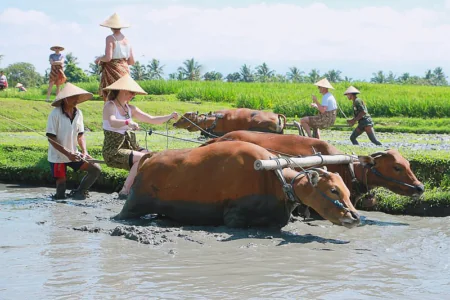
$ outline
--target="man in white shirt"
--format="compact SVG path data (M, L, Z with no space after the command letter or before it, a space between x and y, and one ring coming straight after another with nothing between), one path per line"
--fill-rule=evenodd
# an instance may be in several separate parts
M322 99L321 103L319 103L316 96L312 95L313 104L311 102L311 106L315 108L319 111L319 114L315 116L311 116L303 117L300 121L301 125L305 130L308 136L311 137L311 128L317 129L317 138L320 138L319 128L321 129L329 127L333 125L335 121L337 113L337 103L333 95L329 91L329 89L334 89L327 79L323 77L323 79L314 84L314 85L318 86L319 91L322 95ZM294 120L294 124L300 129L300 124Z
M75 106L93 97L92 94L69 83L67 83L57 96L51 106L55 106L48 118L46 133L49 142L48 159L50 163L52 175L56 180L56 192L55 199L62 199L66 198L66 176L67 166L71 167L74 171L82 170L88 172L83 178L78 188L72 192L71 197L75 200L85 200L88 194L88 190L93 184L99 176L101 171L99 165L90 163L85 160L91 158L87 151L84 133L83 113ZM78 152L77 145L81 148L81 153Z

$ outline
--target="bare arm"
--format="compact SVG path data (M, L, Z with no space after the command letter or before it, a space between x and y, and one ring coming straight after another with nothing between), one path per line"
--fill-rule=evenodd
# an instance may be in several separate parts
M98 65L99 62L107 62L111 61L114 48L114 39L111 35L106 38L105 55L102 56L97 58L95 61Z
M82 134L78 134L77 138L78 144L81 149L82 155L84 157L90 158L89 154L88 154L86 146L86 142L84 134L80 133Z
M145 123L154 124L161 124L168 121L173 118L178 118L178 114L175 112L165 116L152 116L142 111L138 108L134 106L130 105L130 107L132 111L133 116L138 120Z
M51 135L47 135L48 140L51 145L58 151L64 155L72 161L77 161L78 159L78 157L73 153L72 153L69 151L64 147L58 143L56 137Z
M130 48L130 55L127 61L128 65L134 65L135 63L133 52L131 46Z

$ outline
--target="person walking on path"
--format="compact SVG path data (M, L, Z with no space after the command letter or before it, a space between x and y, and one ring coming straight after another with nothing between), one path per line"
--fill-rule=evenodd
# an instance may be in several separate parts
M319 129L327 128L333 125L336 119L337 111L337 103L333 95L329 91L329 89L334 89L327 79L323 77L323 79L319 81L314 84L318 87L320 94L322 94L322 98L321 103L319 103L316 96L312 95L313 104L311 102L311 106L319 111L319 114L315 116L308 116L304 117L300 120L300 124L294 120L294 125L300 130L300 125L304 128L308 136L311 137L311 128L317 128L317 138L320 139L320 134Z
M109 18L99 25L101 26L111 28L113 34L106 37L105 55L95 58L95 63L100 65L101 78L100 79L99 95L106 101L107 101L108 92L103 89L112 84L125 75L130 73L129 66L135 64L132 48L127 38L121 33L121 29L129 27L129 25L122 22L116 12Z
M47 92L47 96L46 101L50 103L50 96L52 91L53 85L56 85L56 95L58 95L60 90L60 86L65 83L67 79L64 72L64 62L65 56L61 53L65 48L57 45L52 47L49 49L55 52L49 56L49 60L51 67L49 78L49 86Z
M88 195L88 189L94 184L101 172L100 166L85 161L91 157L88 153L84 133L84 129L83 114L77 105L92 98L92 94L72 84L67 83L57 96L52 104L55 108L51 112L48 118L46 132L49 141L48 160L50 164L52 176L56 179L56 190L55 199L62 199L66 198L66 176L67 166L71 167L75 171L81 170L88 172L81 181L77 189L72 191L71 197L75 200L84 200ZM77 144L81 149L81 154L77 148Z
M111 167L124 169L130 171L121 191L119 193L119 199L126 199L133 183L137 172L138 163L140 159L148 150L139 146L136 139L135 130L139 130L139 126L132 118L145 123L152 124L161 124L170 120L179 118L177 112L172 112L171 114L163 116L152 116L142 111L138 107L129 104L136 94L142 95L147 94L128 74L103 90L109 91L108 100L103 107L103 124L104 134L103 157L107 165Z
M366 132L371 142L376 145L381 146L382 144L376 139L374 128L373 129L374 124L368 111L364 101L358 98L359 90L352 86L350 86L344 93L347 97L347 98L353 102L353 106L354 118L347 120L347 123L352 127L357 121L358 126L354 129L350 137L350 139L353 145L359 145L357 138L359 136L364 132Z

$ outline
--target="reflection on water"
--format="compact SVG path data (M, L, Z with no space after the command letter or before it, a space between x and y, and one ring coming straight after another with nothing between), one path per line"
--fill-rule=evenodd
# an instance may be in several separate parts
M111 236L106 232L124 224L113 222L108 219L120 211L122 205L115 203L53 202L46 197L52 189L13 189L0 185L0 225L1 229L0 250L0 299L37 298L41 299L60 298L112 298L116 297L163 298L293 298L338 299L344 298L443 299L450 294L450 258L449 253L450 237L450 218L423 218L362 212L364 216L361 226L351 229L335 226L326 221L300 222L291 223L280 232L260 229L237 230L220 227L183 227L159 226L159 222L152 219L142 221L142 225L151 226L160 236L165 235L170 242L155 246L141 244L123 237ZM101 233L88 233L71 229L85 225L102 229Z

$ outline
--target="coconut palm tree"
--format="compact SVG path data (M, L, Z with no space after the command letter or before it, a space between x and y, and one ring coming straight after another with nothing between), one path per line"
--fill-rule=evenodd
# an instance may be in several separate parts
M287 73L287 78L292 82L304 82L304 78L303 76L304 72L299 70L297 67L291 67Z
M240 68L240 72L242 79L243 82L254 82L254 75L252 70L251 67L245 64Z
M340 70L336 70L332 69L333 70L330 70L326 73L324 75L330 82L334 82L333 83L342 81L341 74L342 72Z
M226 76L227 83L228 82L237 82L241 81L241 74L238 72L233 72L235 73L231 73Z
M446 77L444 73L442 68L441 67L437 67L433 70L434 80L434 85L440 85L438 86L444 85L448 85L448 83L446 79Z
M202 65L201 65L192 58L183 62L184 67L180 67L179 66L178 71L183 74L183 77L187 80L196 81L200 80L201 76L201 69Z
M312 83L313 83L317 82L320 78L320 71L316 69L312 69L308 74L308 81Z
M223 77L223 74L219 72L214 71L210 71L210 72L205 73L203 77L205 81L222 81Z
M376 73L373 73L372 76L373 76L370 81L373 83L385 83L386 81L386 77L384 73L381 70Z
M160 61L156 59L153 58L149 64L147 66L147 75L148 79L153 80L158 80L163 79L164 72L163 71L164 65L161 65Z
M270 81L273 76L274 76L275 72L274 70L270 70L270 69L266 63L264 61L264 63L256 67L256 74L258 81L262 82L266 82Z
M78 58L73 55L72 52L69 52L65 57L65 65L71 64L76 65L78 65L79 61L78 63Z
M146 69L145 71L145 66L141 65L139 61L136 61L135 64L130 67L130 73L131 77L135 80L146 80L147 78Z

